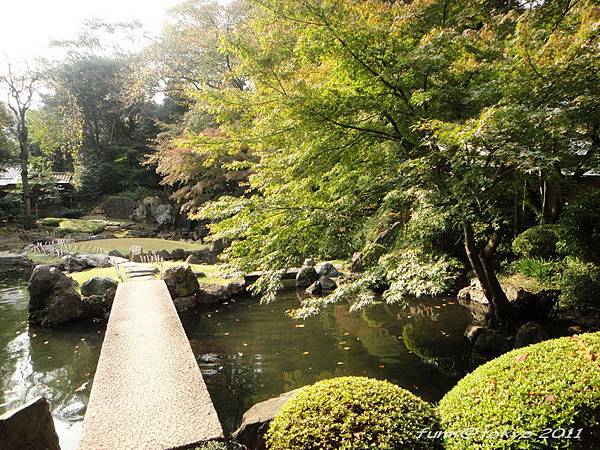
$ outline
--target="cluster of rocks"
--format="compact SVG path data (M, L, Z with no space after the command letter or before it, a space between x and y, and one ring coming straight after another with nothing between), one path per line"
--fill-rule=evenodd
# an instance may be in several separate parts
M231 243L227 241L220 239L212 242L202 249L194 250L174 249L170 251L165 250L144 252L140 246L130 248L128 258L131 262L143 262L148 258L156 257L164 261L184 261L189 264L214 264L217 260L219 254Z
M163 272L162 277L166 284L175 305L180 312L194 307L198 305L205 305L223 302L245 293L245 284L243 280L234 280L226 284L198 283L198 276L204 275L199 273L194 273L191 267L187 265L180 265L169 268Z
M35 325L44 326L57 326L73 320L87 318L104 319L108 317L116 292L117 284L113 279L96 277L85 282L81 287L81 294L78 290L78 283L55 267L44 265L38 265L34 270L29 281L28 289L30 294L29 309L29 322Z
M101 209L95 212L103 212L108 218L128 218L139 222L156 224L160 227L165 227L174 223L175 219L176 209L168 202L162 201L160 197L156 196L147 197L140 201L135 200L125 196L114 196L108 198L104 203Z
M61 269L70 273L84 271L90 269L111 267L112 265L111 259L109 255L97 254L68 254L61 259Z
M505 288L505 292L515 314L517 326L513 329L500 331L492 328L488 325L493 314L491 305L485 296L480 283L477 279L473 279L469 285L458 292L458 302L469 310L474 319L473 323L469 325L465 331L465 335L474 346L475 351L480 355L486 358L495 357L514 348L519 348L541 342L557 335L567 335L580 333L585 331L581 326L574 322L554 319L560 292L553 290L545 290L535 294L520 288L511 287Z
M296 277L296 287L301 288L305 288L305 292L309 295L316 296L335 290L338 284L333 279L342 275L332 263L326 262L316 265L312 258L308 258L304 262L303 266L298 271Z

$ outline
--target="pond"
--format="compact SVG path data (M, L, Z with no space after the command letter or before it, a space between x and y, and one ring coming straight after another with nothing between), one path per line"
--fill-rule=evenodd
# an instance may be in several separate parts
M468 371L474 367L470 347L463 334L470 320L468 312L451 299L437 299L425 302L415 302L405 309L383 305L352 315L346 305L334 305L318 316L303 321L291 319L285 312L299 305L299 298L295 291L285 291L273 304L261 305L249 298L181 315L182 321L225 431L230 432L236 429L244 412L255 403L321 379L347 375L362 375L391 381L430 401L437 401ZM40 395L49 399L63 450L76 448L104 333L102 325L88 322L47 330L29 327L27 321L27 275L16 271L4 271L0 276L0 414Z

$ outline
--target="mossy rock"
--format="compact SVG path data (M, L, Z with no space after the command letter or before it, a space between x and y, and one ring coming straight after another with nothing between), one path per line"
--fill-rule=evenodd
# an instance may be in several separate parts
M547 341L510 352L483 365L461 380L441 401L438 409L446 436L445 443L447 449L585 449L600 448L600 333L593 333ZM557 438L564 430L574 429L573 435L582 427L581 439ZM461 431L474 429L478 432L460 435ZM485 433L496 432L505 433L505 437ZM558 430L556 436L552 438L553 430ZM550 439L539 438L546 434Z
M37 220L37 224L44 227L51 227L58 228L58 231L63 234L70 233L80 233L99 234L106 228L106 222L101 220L88 220L80 219L58 218L45 218Z
M271 424L267 433L267 448L272 450L331 449L432 449L441 448L441 441L419 437L419 431L426 429L431 430L439 430L439 423L434 409L431 405L405 390L389 382L360 377L341 377L318 382L301 390L294 398L289 400Z

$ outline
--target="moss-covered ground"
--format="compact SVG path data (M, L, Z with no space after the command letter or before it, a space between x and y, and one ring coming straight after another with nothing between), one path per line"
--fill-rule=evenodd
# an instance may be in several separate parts
M136 245L141 246L144 252L165 250L170 251L176 249L181 249L189 251L199 250L203 248L203 244L190 243L182 241L175 241L152 238L116 238L114 239L102 239L78 242L67 246L69 251L78 252L86 252L90 249L94 249L99 248L107 251L116 250L127 256L130 247Z

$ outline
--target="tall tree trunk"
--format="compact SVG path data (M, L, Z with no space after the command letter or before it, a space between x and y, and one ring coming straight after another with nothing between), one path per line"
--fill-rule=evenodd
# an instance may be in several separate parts
M30 216L31 214L31 199L29 183L28 164L29 155L28 138L28 131L24 123L24 118L23 120L22 128L19 133L20 160L21 166L21 175L23 194L22 192L25 211L25 215Z
M479 249L475 241L474 232L472 226L468 221L463 223L465 250L471 266L481 285L484 294L490 303L493 313L498 325L505 326L509 326L513 323L515 318L513 309L497 278L493 265L493 256L500 240L500 234L496 231L493 232L485 246Z

